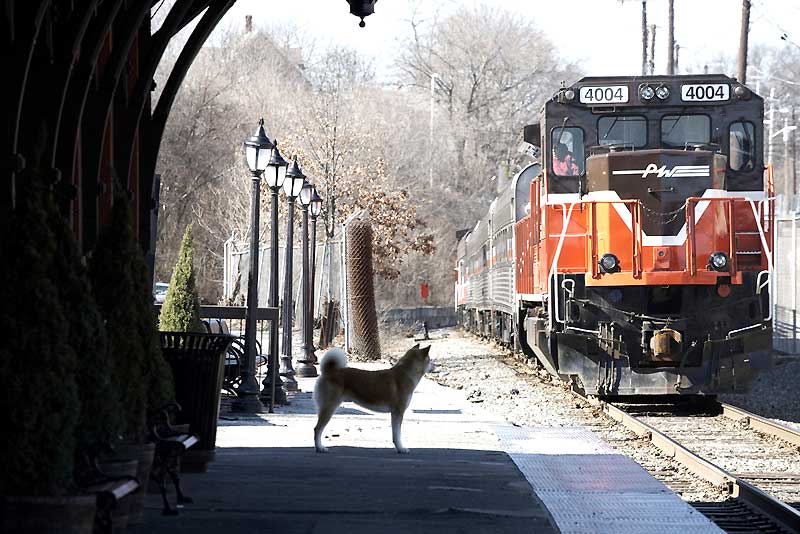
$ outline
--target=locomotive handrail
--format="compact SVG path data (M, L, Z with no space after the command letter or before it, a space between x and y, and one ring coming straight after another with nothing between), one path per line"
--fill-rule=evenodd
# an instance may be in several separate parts
M732 277L738 272L738 265L736 241L735 202L750 202L763 246L765 242L760 221L760 215L756 211L752 200L745 197L688 197L685 204L686 208L687 239L686 243L687 269L691 276L695 276L697 272L696 243L696 226L695 207L698 202L725 202L729 240L728 249L730 265L729 272ZM769 248L765 246L765 252L769 257Z
M592 278L600 278L598 264L597 235L596 204L623 204L630 205L631 219L632 253L632 266L631 270L634 278L641 278L643 269L642 262L642 236L641 213L641 202L637 199L594 200L584 202L589 205L589 224L590 228L587 234L591 242L591 246L590 250L591 256L590 261Z
M559 203L555 204L562 207L562 229L557 246L554 257L548 276L549 286L553 287L554 276L557 272L557 266L567 231L574 207L582 202L571 202L568 211L565 203ZM556 322L563 323L563 320L559 320L558 313L558 290L555 288L553 299L549 299L551 303L550 317L555 319ZM550 326L552 327L552 321Z
M769 202L768 206L770 209L770 216L766 218L766 222L771 222L771 218L774 212L772 209L772 202L775 197L769 197L759 201L759 206L757 211L753 199L747 199L755 217L760 239L767 259L768 273L767 277L768 291L768 304L769 312L766 320L772 320L774 298L773 293L773 276L774 268L772 255L772 251L768 245L764 229L761 223L761 206ZM774 224L769 224L771 241L774 243L775 228Z

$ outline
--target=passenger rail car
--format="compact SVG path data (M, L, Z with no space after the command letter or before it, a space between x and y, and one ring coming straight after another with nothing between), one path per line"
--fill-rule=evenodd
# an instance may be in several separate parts
M587 393L603 396L713 394L746 390L758 370L771 366L772 325L770 300L773 226L772 175L763 165L763 99L735 80L722 75L591 77L559 90L542 108L540 122L525 128L525 140L540 148L541 162L524 168L495 200L486 215L457 244L456 307L466 328L517 346L552 373L570 381Z

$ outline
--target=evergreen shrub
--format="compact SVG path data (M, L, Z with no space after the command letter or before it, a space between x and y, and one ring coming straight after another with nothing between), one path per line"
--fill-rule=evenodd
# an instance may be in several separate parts
M77 357L77 370L76 379L80 400L81 412L76 433L78 451L99 442L111 443L118 437L121 425L122 412L118 392L112 384L113 372L111 356L109 352L105 328L88 279L88 273L72 233L62 215L54 208L50 210L51 226L56 238L56 255L59 261L54 262L51 277L56 282L67 324L69 341Z
M184 332L205 332L200 317L200 307L195 280L195 273L193 263L193 251L192 228L190 224L186 229L182 241L177 262L171 277L169 286L159 319L159 327L161 331Z
M161 355L147 267L143 254L133 234L129 200L122 195L114 199L110 222L102 231L92 255L90 270L94 292L101 314L105 321L112 363L112 382L119 395L124 415L122 426L122 438L134 442L143 442L147 434L145 424L147 410L157 408L174 397L170 368Z
M0 495L35 496L58 496L73 491L72 483L76 428L81 409L76 378L76 355L69 343L69 322L61 305L58 288L51 274L65 265L57 253L56 237L48 224L52 219L47 210L53 208L50 198L49 183L32 171L17 179L16 204L14 211L3 210L0 214L0 278L3 282L0 294L0 322L3 326L3 341L0 345L0 426L3 436L0 440L0 456L3 460L3 473L0 477Z

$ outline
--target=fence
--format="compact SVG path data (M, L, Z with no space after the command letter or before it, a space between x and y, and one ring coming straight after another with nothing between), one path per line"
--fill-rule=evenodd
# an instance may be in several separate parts
M409 326L419 323L425 323L428 329L433 329L457 325L457 316L455 311L452 306L420 306L422 307L404 308L393 308L382 312L383 320L389 323L406 325Z
M323 310L324 303L330 299L338 300L341 292L342 278L342 241L336 236L329 241L316 243L316 272L314 288L314 303L313 318L319 317ZM237 242L232 238L224 243L223 297L226 301L244 305L246 296L249 271L249 244L245 242ZM259 265L258 304L263 307L268 302L270 273L270 261L271 247L263 244L259 249ZM295 318L299 312L302 269L300 244L295 244L293 253L294 259L292 272L294 293L293 302ZM278 287L283 287L285 276L285 245L279 245L278 255L279 259Z
M798 285L800 278L800 250L797 246L800 232L800 214L795 213L787 216L778 217L776 221L775 252L775 281L773 285L774 349L781 352L793 354L800 354L800 334L798 327L798 299L800 292Z

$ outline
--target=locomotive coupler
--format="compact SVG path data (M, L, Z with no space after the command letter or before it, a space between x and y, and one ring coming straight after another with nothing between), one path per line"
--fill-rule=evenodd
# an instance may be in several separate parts
M682 355L682 334L674 329L668 328L663 328L654 332L649 344L652 354L652 360L661 362L666 361L672 362L679 361Z

